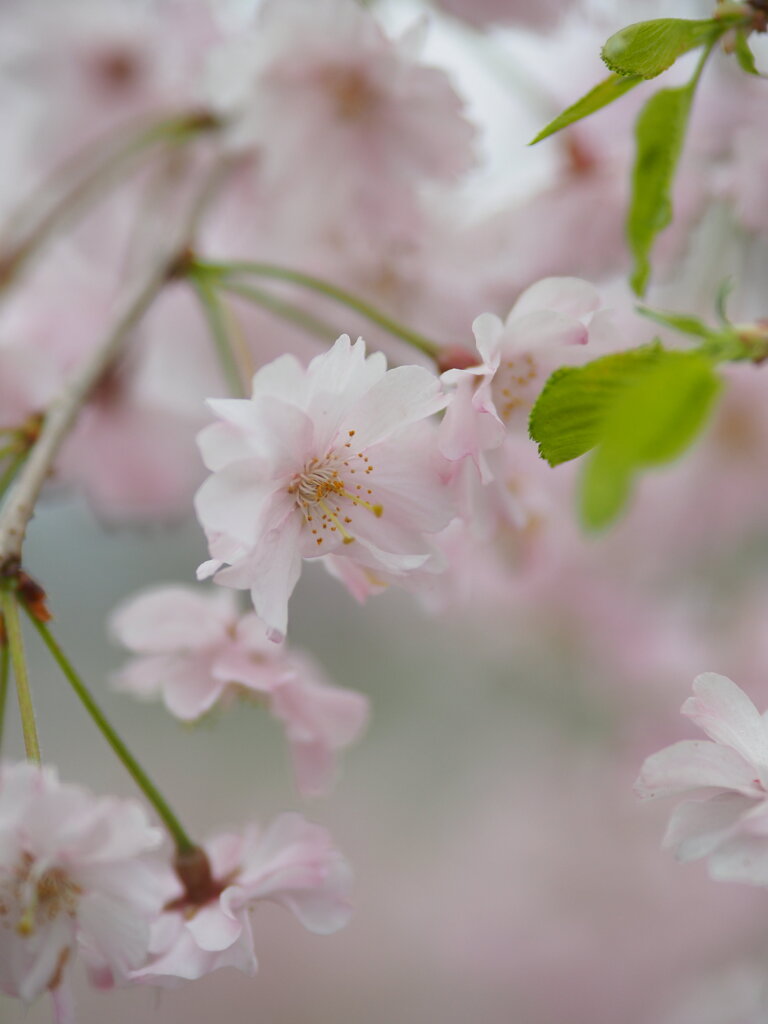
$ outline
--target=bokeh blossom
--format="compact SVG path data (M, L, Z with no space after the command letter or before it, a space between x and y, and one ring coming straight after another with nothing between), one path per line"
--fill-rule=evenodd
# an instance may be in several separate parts
M124 980L147 959L151 925L162 908L164 871L160 862L151 857L163 838L159 830L150 826L143 809L136 802L95 796L79 786L61 783L54 768L24 764L6 765L0 773L0 990L30 1002L47 989L56 990L66 984L72 962L81 956L94 983L102 987Z
M358 739L368 719L368 702L362 694L331 685L311 658L270 641L264 623L252 612L240 616L233 592L217 588L212 594L181 586L155 587L128 600L111 614L110 625L114 637L137 656L112 677L116 688L145 699L161 695L169 711L184 722L198 719L217 705L229 703L240 695L264 700L285 728L299 788L306 795L324 793L334 780L336 752Z
M384 236L412 237L419 224L419 192L425 183L451 181L473 164L473 128L463 114L461 100L444 71L423 65L417 58L419 32L396 41L388 38L371 12L354 0L268 0L258 13L252 36L242 36L212 55L209 94L215 110L230 120L232 144L258 147L261 179L291 223L314 222L336 235L344 225L376 231L380 241ZM313 173L306 175L306 155L311 153Z

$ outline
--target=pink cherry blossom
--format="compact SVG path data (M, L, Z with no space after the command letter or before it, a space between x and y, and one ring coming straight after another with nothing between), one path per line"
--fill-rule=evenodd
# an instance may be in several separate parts
M647 758L635 788L641 797L682 795L693 797L677 807L671 818L664 841L666 846L675 848L679 859L686 861L707 858L711 876L716 879L768 885L768 724L742 690L730 680L714 673L705 673L694 681L694 695L683 704L682 711L710 737L709 741L683 740Z
M494 314L486 313L476 318L473 328L481 364L467 370L448 370L443 376L444 383L455 386L455 393L441 425L441 449L447 458L457 462L468 456L475 461L486 479L490 477L482 453L498 447L504 441L505 427L524 432L530 411L548 376L559 366L581 362L596 354L585 348L590 336L589 328L601 306L600 296L594 286L575 278L547 278L531 286L521 295L504 322ZM602 321L606 316L601 311L597 320Z
M200 576L216 572L216 582L250 590L256 611L277 639L286 633L288 600L300 575L302 558L319 558L331 553L351 560L371 571L398 578L426 565L433 553L429 537L444 527L454 514L452 495L446 484L446 465L438 452L436 425L428 418L447 404L438 379L424 368L404 365L388 371L383 354L366 355L362 338L352 346L346 334L305 369L290 354L279 358L254 375L252 399L213 400L209 403L221 421L201 431L199 441L205 463L213 473L197 493L195 509L208 537L212 559L199 568Z
M253 36L238 38L212 56L210 90L213 107L230 119L233 143L260 146L260 170L265 184L292 223L323 225L337 235L347 221L394 236L412 237L419 223L418 194L422 182L451 181L471 166L474 129L462 114L462 102L443 71L417 62L415 33L398 42L388 38L371 13L355 0L270 0L262 6Z
M350 869L325 830L294 813L283 813L263 833L256 825L249 825L240 833L220 834L205 845L211 872L209 891L195 905L185 901L181 888L153 927L150 962L132 975L140 983L174 986L182 979L194 979L228 965L252 975L258 969L249 911L261 900L273 901L292 911L309 932L329 934L346 925L350 915L349 893Z
M122 979L146 960L151 924L163 907L163 868L147 856L161 843L161 832L150 826L143 809L133 801L96 797L83 788L60 782L54 768L20 764L5 766L0 773L0 990L29 1002L48 989L57 990L63 982L74 954L80 953L96 985L107 985Z
M290 651L268 639L266 627L253 612L239 616L233 592L218 589L211 593L180 586L165 586L145 591L126 602L111 616L111 630L118 641L138 655L114 676L115 687L140 697L150 698L161 695L169 711L184 722L198 719L216 705L228 702L241 693L266 699L273 714L283 723L290 748L299 789L305 796L326 792L334 780L336 753L359 738L368 718L368 701L363 695L328 684L318 666L307 656Z

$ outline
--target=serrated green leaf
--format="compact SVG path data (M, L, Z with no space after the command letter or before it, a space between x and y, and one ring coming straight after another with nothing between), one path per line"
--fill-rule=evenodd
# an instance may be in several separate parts
M723 34L729 26L721 19L690 20L673 18L665 18L641 22L630 25L611 36L605 44L601 53L602 59L609 69L619 75L639 76L644 79L656 77L671 66L683 54L713 41Z
M643 80L640 76L623 76L616 74L611 74L552 121L530 142L531 146L576 122L605 107L619 98Z
M702 429L712 409L722 382L715 372L711 360L701 354L662 350L661 356L649 365L626 387L619 391L603 418L600 443L590 460L582 478L581 515L585 526L590 529L602 529L620 514L630 494L635 475L645 469L668 462L682 454Z
M748 43L746 31L740 30L735 33L734 50L735 55L740 67L747 73L759 77L763 77L757 67L755 61L754 55Z
M602 438L603 421L618 391L627 387L637 376L663 356L663 350L658 343L605 356L579 367L564 367L551 375L532 410L529 421L529 432L532 439L537 442L540 456L554 466L578 457L596 446Z
M642 296L645 292L650 274L650 253L656 236L672 221L671 192L676 168L684 140L697 78L694 82L682 87L663 89L651 97L642 109L636 124L636 156L632 176L632 193L627 221L627 233L634 260L631 284L636 293Z

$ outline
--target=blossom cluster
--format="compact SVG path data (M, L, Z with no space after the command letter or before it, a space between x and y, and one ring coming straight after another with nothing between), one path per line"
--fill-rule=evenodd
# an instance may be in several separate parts
M186 725L215 717L223 732L234 708L266 710L284 737L298 800L329 796L369 725L372 701L366 677L350 689L292 640L304 563L321 563L329 607L345 591L360 603L391 589L406 591L414 616L440 616L490 657L534 667L552 661L586 707L601 706L631 750L667 686L725 655L747 674L763 675L765 590L756 555L727 621L700 585L701 565L764 549L764 463L768 449L766 382L755 365L728 368L729 389L710 433L674 475L649 485L616 533L590 547L573 522L574 472L545 464L528 434L529 416L550 374L651 340L619 275L629 265L623 233L631 131L613 107L557 136L523 199L504 188L466 215L464 200L487 172L489 134L456 77L428 58L435 25L479 53L484 73L499 62L509 25L549 56L528 66L508 45L521 93L504 107L504 119L575 98L553 66L582 79L583 26L599 3L437 0L403 32L392 31L385 0L272 0L240 5L207 0L65 0L9 0L0 14L0 76L9 113L0 191L0 494L0 542L22 535L34 508L21 484L36 450L51 453L38 479L44 496L75 492L105 524L169 527L195 514L208 550L195 574L125 595L108 616L107 631L128 656L109 676L113 691L163 706ZM93 718L143 789L172 843L137 801L97 796L30 758L0 767L0 992L28 1003L49 991L60 1024L71 1021L71 987L78 961L95 987L174 986L228 966L253 975L262 938L251 913L262 900L286 907L311 933L332 934L350 919L351 869L327 830L294 810L193 843L97 709ZM699 675L683 711L711 740L684 740L647 759L636 788L642 797L684 795L664 840L684 860L706 859L713 878L768 885L768 730L752 702L725 676ZM665 296L692 291L676 272L725 277L725 251L748 236L760 252L768 225L759 83L716 66L681 163L675 221L659 246ZM47 620L29 599L25 558L0 546L0 597ZM24 656L0 611L2 674ZM746 291L733 297L758 324L766 311ZM150 269L149 283L126 315L122 300ZM431 880L452 894L460 889L448 868ZM15 501L24 529L2 518ZM498 825L481 821L495 852ZM169 259L166 236L184 227ZM476 970L493 973L497 949ZM651 679L650 697L629 693ZM717 564L712 591L729 575ZM570 708L571 689L551 704ZM20 188L40 181L29 202ZM450 928L434 945L450 947Z
M28 1001L50 989L64 1015L72 964L77 954L83 959L93 983L100 987L133 984L174 984L229 964L252 974L257 968L249 910L260 900L270 900L288 907L311 932L333 932L348 919L349 869L324 829L295 814L283 814L264 832L251 823L240 833L222 833L188 856L201 864L195 884L184 888L161 850L162 832L150 825L145 812L137 802L98 797L76 785L61 783L54 768L21 764L5 766L0 774L0 990Z

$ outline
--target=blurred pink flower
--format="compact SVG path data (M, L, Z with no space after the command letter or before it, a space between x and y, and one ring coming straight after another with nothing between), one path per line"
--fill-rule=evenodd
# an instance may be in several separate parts
M47 989L57 990L62 984L74 953L80 952L95 983L103 987L121 979L144 962L148 948L150 923L160 912L163 900L163 868L144 855L160 846L161 832L149 826L144 810L132 801L96 797L80 787L60 783L55 769L25 763L5 766L0 774L0 990L29 1002Z
M371 13L354 0L268 0L260 11L253 36L242 35L211 56L210 95L214 108L231 119L231 137L234 144L260 147L260 171L276 202L295 223L324 225L336 234L350 224L410 238L419 225L418 192L423 182L453 180L473 164L474 127L463 117L461 100L443 71L422 65L416 60L417 32L397 41L389 40Z
M330 934L347 924L351 912L348 897L350 873L347 863L333 845L327 831L294 813L283 813L263 833L254 825L247 826L241 834L220 834L205 845L212 873L210 898L198 904L188 904L178 888L179 899L171 902L154 926L151 942L152 961L132 974L135 982L173 986L183 979L194 979L228 965L253 975L257 968L249 910L260 900L272 901L289 908L309 931L319 934Z
M198 85L205 53L216 36L212 14L214 5L196 0L166 0L159 4L136 4L115 0L66 0L66 16L62 16L62 5L52 6L44 0L16 1L12 29L3 40L3 57L25 84L35 120L37 148L46 156L68 153L119 125L192 106L198 98Z
M688 794L695 798L678 806L671 818L664 841L665 845L676 848L678 858L685 861L708 858L710 875L718 880L747 882L758 885L768 885L768 724L742 690L730 680L714 673L704 673L694 681L694 695L683 704L682 711L706 732L711 741L682 740L645 760L635 791L643 798Z
M312 660L269 641L266 628L254 613L239 616L233 592L223 590L207 593L177 585L149 589L126 602L113 613L110 623L114 637L138 656L112 677L116 688L147 699L161 694L168 710L184 722L198 719L216 705L245 692L268 700L272 713L283 723L290 746L299 789L305 796L324 793L334 780L336 752L358 739L368 718L368 701L362 694L330 685Z
M198 437L204 460L213 473L197 493L196 512L207 534L212 559L197 570L202 577L217 571L216 582L250 590L256 610L276 640L286 633L288 600L300 575L302 558L318 558L332 552L395 579L425 565L433 552L427 535L440 531L453 516L453 501L445 480L445 464L438 452L436 426L427 419L445 406L447 400L436 377L422 367L404 366L388 370L382 353L367 356L362 338L352 345L345 334L325 353L312 360L306 370L289 354L263 367L254 377L252 399L211 400L210 405L222 421L205 428Z

